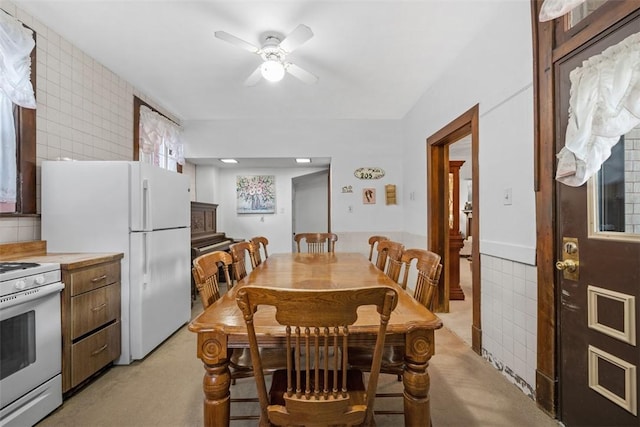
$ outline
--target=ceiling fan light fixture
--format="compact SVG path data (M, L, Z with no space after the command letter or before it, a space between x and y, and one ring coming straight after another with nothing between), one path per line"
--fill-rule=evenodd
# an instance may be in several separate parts
M285 71L283 64L281 62L274 60L267 60L262 64L261 69L261 73L263 77L267 80L272 82L276 82L280 81L284 77Z

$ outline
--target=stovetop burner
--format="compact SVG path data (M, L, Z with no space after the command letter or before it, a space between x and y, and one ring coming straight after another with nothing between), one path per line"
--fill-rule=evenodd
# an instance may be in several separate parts
M22 270L39 266L40 264L36 263L22 262L0 262L0 274L16 270Z

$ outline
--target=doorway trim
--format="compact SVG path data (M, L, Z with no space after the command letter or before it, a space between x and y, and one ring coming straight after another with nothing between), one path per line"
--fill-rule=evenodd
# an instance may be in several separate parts
M472 190L473 197L471 234L472 238L472 348L477 354L481 354L482 346L481 313L481 293L479 243L479 163L478 159L479 145L479 104L476 105L427 138L427 196L428 204L427 215L428 249L442 255L444 272L438 286L438 290L435 306L436 311L449 312L449 256L448 203L449 145L471 134Z

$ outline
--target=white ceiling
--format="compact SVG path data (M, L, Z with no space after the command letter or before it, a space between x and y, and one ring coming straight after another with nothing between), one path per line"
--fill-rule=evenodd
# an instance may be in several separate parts
M116 73L182 120L252 118L401 119L474 36L498 10L502 1L525 1L529 0L317 1L300 0L268 1L111 0L12 0L15 4ZM287 58L318 76L320 81L314 85L307 85L289 75L277 84L262 81L253 88L242 84L261 61L259 57L214 37L214 31L223 30L258 46L265 32L276 32L286 35L299 24L306 24L315 35Z
M280 169L287 168L329 168L331 162L331 158L325 157L310 158L310 163L296 163L295 158L233 158L239 163L225 163L216 158L195 158L189 159L190 162L199 165L213 165L221 169L240 169L271 168L276 168Z

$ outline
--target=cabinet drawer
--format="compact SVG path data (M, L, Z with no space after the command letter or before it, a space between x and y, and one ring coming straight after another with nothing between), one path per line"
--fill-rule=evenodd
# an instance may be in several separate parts
M120 315L120 283L114 283L114 284L96 289L71 298L71 339L73 340L113 320L119 319Z
M118 357L121 351L120 342L120 322L118 321L72 345L71 354L71 364L72 368L71 379L71 387L75 387L100 369L107 365Z
M70 295L73 296L113 283L120 281L120 261L115 261L72 271L69 275L69 281L68 285L70 289Z

